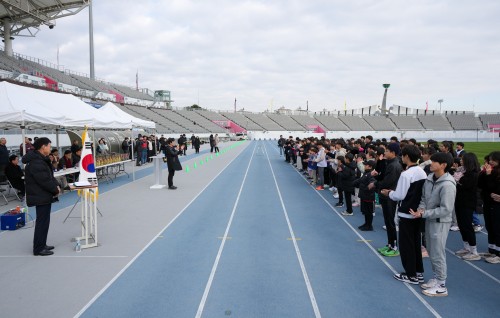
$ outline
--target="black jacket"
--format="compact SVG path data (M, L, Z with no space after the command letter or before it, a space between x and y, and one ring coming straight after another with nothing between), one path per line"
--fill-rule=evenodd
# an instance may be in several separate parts
M375 201L375 189L369 190L368 187L369 184L375 181L374 177L370 174L372 170L366 170L360 178L355 180L353 184L354 186L359 188L359 191L358 196L362 201L371 202Z
M377 182L376 186L378 191L385 189L396 190L397 183L402 171L402 167L398 158L397 157L390 160L386 160L386 164L385 171L383 175L379 176L380 177Z
M199 149L200 148L200 144L201 142L199 138L195 138L193 142L194 147L195 149Z
M481 194L484 206L490 206L495 205L500 203L496 203L491 197L491 193L500 194L500 175L494 170L489 176L483 171L480 172L478 180L478 186L481 190Z
M472 210L476 209L477 203L478 191L478 182L479 172L470 171L466 171L457 183L457 189L455 203L455 209L462 210L463 208L472 209Z
M23 175L24 175L20 166L10 163L5 167L5 174L7 178L15 189L23 189L23 186L24 180L22 179Z
M0 145L0 166L9 164L9 152L6 146L4 145Z
M179 151L174 148L167 145L166 150L167 165L169 170L174 170L178 171L182 170L182 166L178 158Z
M337 173L338 177L339 185L340 189L347 192L353 192L354 190L354 182L356 174L356 162L353 161L348 164L346 164L342 165L342 171L341 171Z
M25 169L26 197L28 207L29 206L43 205L52 203L53 199L58 193L58 184L56 180L53 176L53 169L49 158L44 156L38 151L35 150L26 154L22 159L22 163L26 164Z

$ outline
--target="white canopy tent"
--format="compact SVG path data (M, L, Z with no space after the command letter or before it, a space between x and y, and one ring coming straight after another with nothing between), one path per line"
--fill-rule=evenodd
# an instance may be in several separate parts
M95 108L89 105L78 98L70 94L65 94L42 90L9 83L10 82L0 82L0 126L7 128L18 128L23 126L27 128L80 128L85 126L95 129L101 128L106 129L127 129L124 124L102 114Z
M0 127L6 129L21 128L22 132L22 139L24 142L25 129L56 129L56 145L59 146L59 140L58 132L60 128L82 128L86 126L92 129L131 129L130 121L121 121L103 113L74 96L70 94L65 94L22 86L4 81L0 83Z
M138 127L144 128L155 129L156 127L155 123L151 121L144 120L133 116L129 114L122 110L111 102L109 102L97 110L107 118L112 118L117 121L122 123L129 128L133 128Z

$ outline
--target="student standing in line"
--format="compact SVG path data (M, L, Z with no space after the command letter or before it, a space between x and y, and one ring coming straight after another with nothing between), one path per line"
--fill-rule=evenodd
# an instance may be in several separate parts
M397 280L411 284L418 284L423 281L423 266L421 248L421 234L420 230L421 224L421 220L410 214L410 210L417 210L422 196L422 189L427 176L423 169L419 167L417 163L420 157L420 151L418 147L414 145L407 145L402 150L402 159L407 168L400 176L395 191L386 189L381 190L381 194L388 197L394 201L400 201L397 214L399 221L399 249L404 272L393 276Z
M446 252L446 242L451 224L454 209L456 193L456 183L454 179L448 172L452 165L453 161L452 157L446 153L437 153L431 156L431 173L425 181L422 193L422 197L417 212L410 208L410 213L417 218L423 217L426 221L426 241L432 267L434 277L427 282L421 285L424 295L431 296L448 296L446 284L447 273Z
M346 206L346 210L341 213L344 216L353 216L352 201L352 196L354 193L354 186L353 184L356 177L356 168L357 166L352 153L347 153L344 159L344 163L338 167L338 172L342 189L344 195Z
M473 214L477 205L477 198L478 194L477 189L480 166L477 158L474 153L464 153L461 158L461 165L458 171L453 176L457 183L457 193L455 203L455 208L458 225L462 238L464 244L464 248L456 252L455 254L465 260L470 261L476 261L481 259L481 256L477 253L476 238L473 226Z
M315 159L315 161L317 164L317 170L318 180L316 184L317 185L316 190L324 190L324 172L327 165L326 158L326 156L323 142L319 141L317 143L318 153Z
M375 188L368 189L368 185L373 182L374 182L374 178L371 174L372 169L375 167L375 160L368 160L363 162L364 167L364 171L362 177L354 181L354 186L359 187L359 191L358 195L360 200L360 209L363 215L364 215L365 223L357 228L362 231L373 231L373 227L372 225L374 209L375 199Z
M375 183L370 185L370 189L375 186L379 191L383 189L392 190L396 190L397 183L402 171L402 167L399 161L398 155L400 152L400 148L398 142L391 142L387 147L384 154L386 164L385 167L385 171L383 175L377 175L377 172L371 172L377 180ZM394 220L397 207L397 203L386 196L380 195L379 198L383 213L385 226L387 231L387 237L388 241L386 246L378 249L379 253L385 256L391 257L394 256L399 256L399 252L397 246L397 234L395 222Z
M485 164L479 176L479 180L478 185L482 192L483 204L483 210L486 229L488 233L488 253L483 253L486 262L494 264L500 264L500 151L494 151L488 155L488 163Z

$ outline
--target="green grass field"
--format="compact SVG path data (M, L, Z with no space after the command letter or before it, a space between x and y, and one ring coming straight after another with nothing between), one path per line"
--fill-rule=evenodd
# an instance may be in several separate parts
M487 155L493 151L500 151L500 142L464 142L465 146L464 148L467 152L471 152L475 153L478 158L479 161L482 165L483 161L483 158Z

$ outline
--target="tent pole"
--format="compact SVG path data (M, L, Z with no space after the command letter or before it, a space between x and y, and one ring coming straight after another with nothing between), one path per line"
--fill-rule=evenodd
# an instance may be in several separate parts
M26 139L25 133L26 135L25 128L25 123L24 118L25 112L23 109L22 114L22 124L20 128L21 128L22 132L22 140L23 156L26 155L26 148L25 137ZM23 167L24 169L24 164Z
M59 128L56 128L56 148L58 149L59 153L62 153L59 145Z
M133 174L133 181L135 181L135 168L134 151L134 147L133 130L133 124L131 127L131 143L130 145L131 149L130 148L131 153Z

